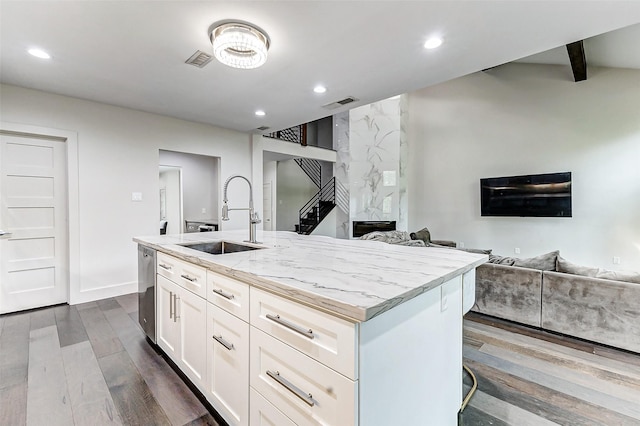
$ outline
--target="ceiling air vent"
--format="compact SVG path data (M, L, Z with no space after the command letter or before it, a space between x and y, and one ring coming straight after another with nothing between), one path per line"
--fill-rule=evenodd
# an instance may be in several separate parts
M330 109L335 109L345 105L349 104L358 100L358 99L355 98L350 96L338 101L323 105L323 108Z
M208 64L213 58L213 56L199 50L197 50L190 58L185 61L186 64L189 64L197 67L202 68Z
M271 127L267 126L261 126L256 129L256 130L263 131L267 130Z

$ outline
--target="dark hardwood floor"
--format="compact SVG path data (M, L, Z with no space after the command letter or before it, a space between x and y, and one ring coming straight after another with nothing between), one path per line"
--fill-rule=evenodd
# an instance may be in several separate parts
M137 321L137 293L74 306L59 306L15 314L0 316L0 425L219 425L163 358L147 343ZM464 361L478 379L478 388L459 418L463 426L505 425L523 426L566 425L640 425L640 355L617 350L470 313L466 316L464 334ZM471 380L466 376L464 390L468 391Z
M64 305L20 313L0 316L0 426L31 425L214 425L218 423L161 356L148 344L137 322L137 294L123 296L74 306Z

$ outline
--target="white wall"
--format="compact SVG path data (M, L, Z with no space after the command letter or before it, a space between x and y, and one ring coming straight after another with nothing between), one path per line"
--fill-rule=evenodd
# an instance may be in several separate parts
M251 148L249 135L201 124L63 96L6 85L0 85L0 115L5 122L69 130L77 133L79 186L70 190L76 191L79 201L79 256L71 262L78 262L78 276L70 291L70 302L77 303L137 291L137 251L131 237L142 235L154 235L158 233L159 184L158 169L160 149L187 152L221 158L220 168L223 179L237 172L251 177ZM225 229L247 229L247 218L240 214L232 215L231 220L222 224ZM246 203L248 191L241 187L237 192L238 202ZM142 192L142 202L131 202L131 192Z
M450 239L464 242L466 247L492 248L496 254L514 255L514 248L521 248L520 257L533 256L556 249L569 261L612 269L640 270L640 70L589 68L588 81L573 83L568 67L525 64L508 64L486 72L480 72L410 94L409 154L409 230L415 230L427 226L435 239ZM570 170L573 180L573 218L512 218L480 217L479 179L485 177L519 175ZM612 264L612 256L621 256L621 265Z
M220 192L218 158L214 157L161 150L159 156L160 165L176 166L182 168L183 210L184 220L196 221L201 220L213 220L219 223L218 219L222 210L218 209L219 190Z
M318 189L311 180L297 164L294 160L288 160L286 161L279 161L277 167L277 188L276 192L277 212L277 230L288 231L293 231L295 227L299 222L299 210L317 193Z

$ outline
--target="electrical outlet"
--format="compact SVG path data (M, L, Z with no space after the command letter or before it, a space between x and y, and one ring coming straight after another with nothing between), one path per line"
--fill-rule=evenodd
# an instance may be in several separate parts
M514 252L515 254L519 254L521 253L520 248L514 248Z
M618 256L614 256L613 259L613 264L619 265L620 263L621 265L621 258Z

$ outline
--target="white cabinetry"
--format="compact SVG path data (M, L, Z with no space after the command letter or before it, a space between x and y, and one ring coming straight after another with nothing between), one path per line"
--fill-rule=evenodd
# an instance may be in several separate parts
M159 253L158 258L157 295L156 307L157 343L196 386L203 388L206 370L206 353L205 349L206 335L206 300L189 290L183 287L185 279L180 277L186 275L191 278L186 271L193 269L192 265L166 255ZM203 276L201 282L204 287L206 281Z
M219 414L231 425L249 425L249 285L214 272L207 271L207 337L206 352L207 360L206 397Z
M473 278L473 271L453 278L362 323L355 323L303 304L161 253L158 257L157 302L157 341L160 346L201 390L214 408L231 425L299 425L374 426L394 424L422 424L427 418L429 423L445 426L456 425L458 412L462 399L462 341L463 285Z

